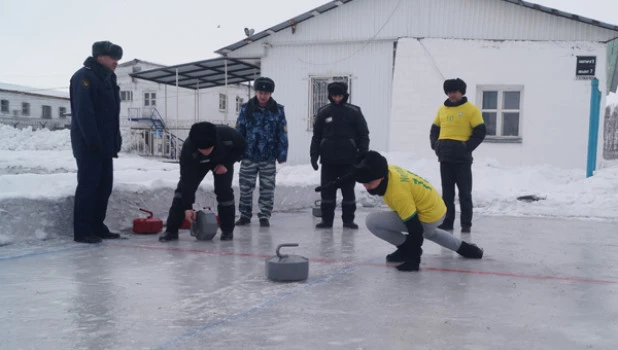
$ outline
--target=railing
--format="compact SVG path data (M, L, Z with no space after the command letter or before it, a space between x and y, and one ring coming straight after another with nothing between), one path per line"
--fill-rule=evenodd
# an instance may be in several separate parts
M166 130L140 129L131 129L129 144L129 151L135 152L141 155L146 156L160 157L175 160L179 158L181 149L184 141Z

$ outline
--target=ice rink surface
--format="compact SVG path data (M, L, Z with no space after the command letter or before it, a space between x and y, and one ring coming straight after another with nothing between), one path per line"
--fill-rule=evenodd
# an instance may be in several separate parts
M483 260L468 260L425 239L421 272L399 272L384 260L393 247L373 236L363 225L368 210L357 211L358 231L342 228L339 216L332 230L314 230L317 221L308 210L273 214L270 228L260 228L255 217L251 226L236 228L234 241L198 241L184 230L177 242L159 243L156 235L125 234L126 239L91 245L74 243L69 236L42 241L22 242L0 247L0 349L494 349L615 349L618 342L618 222L539 218L476 216L471 234L461 235L457 226L454 234L485 249ZM299 243L299 248L283 248L281 252L310 258L309 277L305 282L275 283L265 277L265 263L280 243Z

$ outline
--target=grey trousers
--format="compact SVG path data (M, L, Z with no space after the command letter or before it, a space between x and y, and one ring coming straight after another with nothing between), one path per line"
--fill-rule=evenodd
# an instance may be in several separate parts
M258 201L259 209L258 217L269 219L273 208L276 179L276 165L275 161L264 161L256 162L244 159L241 162L239 174L239 187L240 191L239 206L239 211L242 217L250 219L252 215L253 198L253 194L256 184L257 178L259 174L259 197Z
M366 226L374 235L396 246L403 244L407 236L402 232L407 232L407 227L403 221L395 211L384 211L382 212L374 212L369 214L366 219ZM436 228L444 221L444 216L437 221L429 223L421 222L424 231L423 234L424 238L434 242L443 247L456 251L459 249L462 241L453 235L443 230Z

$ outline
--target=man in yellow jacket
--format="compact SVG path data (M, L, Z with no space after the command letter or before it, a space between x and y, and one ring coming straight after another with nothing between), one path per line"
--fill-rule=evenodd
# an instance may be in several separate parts
M466 83L460 78L445 80L443 87L445 93L448 97L438 111L430 130L430 138L431 146L438 157L440 165L442 188L442 196L447 208L446 218L440 228L446 230L453 230L455 215L455 185L458 189L460 208L461 212L460 221L462 233L471 233L473 211L472 194L472 153L484 140L486 133L486 128L480 110L465 98L466 90Z
M374 151L368 151L355 166L355 170L341 178L315 190L319 191L328 186L337 186L337 182L345 182L352 176L357 182L362 183L370 194L382 196L385 202L391 210L370 213L366 219L366 226L376 236L396 246L396 251L386 256L387 262L402 262L396 268L401 271L418 271L422 252L422 246L424 237L467 258L481 259L483 255L483 250L473 244L466 243L453 235L438 228L445 216L446 207L440 195L427 180L403 168L388 164L386 158Z

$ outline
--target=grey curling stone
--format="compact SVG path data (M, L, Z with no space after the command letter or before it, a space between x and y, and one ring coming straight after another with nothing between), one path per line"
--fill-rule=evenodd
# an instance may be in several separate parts
M218 227L217 223L216 214L209 210L198 210L196 213L196 218L195 222L191 224L190 232L192 236L196 237L197 240L203 241L212 240L216 234Z
M280 244L276 250L276 255L266 260L266 274L268 278L274 281L283 282L302 281L308 279L309 263L307 258L297 255L281 255L279 250L283 247L296 247L299 245L294 243L292 244Z
M314 206L312 209L312 213L314 217L320 217L322 216L321 205L321 200L317 200L314 202Z

